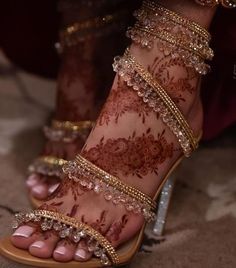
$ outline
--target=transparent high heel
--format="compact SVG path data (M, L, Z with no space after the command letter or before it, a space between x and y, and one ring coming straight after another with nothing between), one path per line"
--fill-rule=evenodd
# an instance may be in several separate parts
M153 233L158 236L162 236L164 231L167 215L171 199L175 183L175 176L172 174L166 181L163 187L159 197L158 206L156 216L156 221L155 221L153 229Z

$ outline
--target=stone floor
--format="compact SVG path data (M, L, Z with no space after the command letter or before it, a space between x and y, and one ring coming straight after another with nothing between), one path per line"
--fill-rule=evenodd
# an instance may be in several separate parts
M170 207L165 236L156 238L151 232L151 225L147 230L141 252L136 257L129 268L142 268L146 267L157 268L236 268L236 136L236 132L232 130L216 140L202 146L191 158L186 160L176 173L177 181L172 203ZM24 184L27 166L40 150L42 143L42 134L40 130L42 126L48 118L53 108L53 103L55 96L55 82L36 77L25 73L10 65L3 56L0 56L0 181L0 237L10 233L10 225L12 214L17 211L28 208L29 204ZM0 268L22 268L27 266L17 264L0 257Z

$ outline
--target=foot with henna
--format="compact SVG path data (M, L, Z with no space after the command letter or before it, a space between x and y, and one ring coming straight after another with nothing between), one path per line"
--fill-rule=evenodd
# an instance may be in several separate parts
M15 247L28 251L30 255L39 258L38 265L49 257L59 262L85 262L84 267L97 267L120 264L116 253L140 231L145 221L154 220L153 211L156 203L152 201L166 176L178 160L184 156L189 156L196 147L202 130L203 113L200 95L200 78L209 68L204 60L212 58L212 52L208 45L210 37L207 31L215 10L197 5L192 1L185 0L179 1L164 0L158 2L144 1L140 11L134 13L138 22L127 32L133 41L122 57L116 57L113 67L117 73L108 97L92 131L76 160L64 166L65 176L60 186L32 217L19 216L17 228L11 237L11 241ZM96 257L101 259L102 265L89 263L90 259ZM72 233L76 227L80 232L79 237ZM102 247L102 254L99 250L98 245Z

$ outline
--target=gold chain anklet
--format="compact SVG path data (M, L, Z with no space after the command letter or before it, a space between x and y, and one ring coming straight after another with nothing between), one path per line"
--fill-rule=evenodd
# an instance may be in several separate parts
M70 239L73 243L77 244L82 239L87 239L88 243L88 250L92 253L95 258L100 258L101 264L105 266L115 265L119 263L119 258L110 242L103 236L97 231L90 226L76 219L56 212L44 210L37 210L26 213L20 213L16 214L12 224L12 228L16 229L23 224L30 222L36 223L40 226L42 231L46 231L53 230L57 232L59 237L63 239Z
M61 141L62 142L69 143L73 142L77 139L80 138L83 140L85 140L93 127L94 126L94 122L90 121L78 121L80 122L63 121L53 120L51 126L45 126L43 129L45 135L49 140L57 142Z
M184 153L186 157L190 156L191 152L198 147L198 140L195 138L192 130L178 108L166 92L163 87L161 87L148 71L146 71L142 65L138 63L134 56L129 53L129 49L127 49L123 57L116 57L113 66L114 71L118 73L124 80L128 86L133 88L137 92L138 96L142 98L144 102L148 104L155 112L159 113L161 120L162 118L163 123L167 125L177 138Z
M41 174L47 176L55 176L60 178L64 177L63 176L62 166L67 163L67 160L66 160L52 156L41 156L43 157L36 158L33 162L28 168L28 172L31 173L36 173Z
M75 161L69 161L63 168L64 173L71 179L79 183L80 185L88 190L92 190L98 194L103 194L105 199L112 202L115 205L124 205L127 211L143 215L146 221L150 222L155 219L155 215L156 203L148 196L137 189L133 187L129 186L123 182L118 178L108 173L95 165L78 154Z

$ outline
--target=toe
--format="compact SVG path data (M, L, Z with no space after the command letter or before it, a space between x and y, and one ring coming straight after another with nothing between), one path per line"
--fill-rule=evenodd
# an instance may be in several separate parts
M54 183L56 184L52 184L48 189L48 195L50 195L55 192L58 187L60 183Z
M51 232L45 232L35 241L30 245L29 250L30 254L37 257L42 258L50 258L53 254L54 248L55 250L56 245L60 238Z
M26 182L26 186L30 189L38 184L40 180L40 178L37 174L33 173L35 174L31 174L27 179Z
M69 241L63 240L58 243L53 253L53 257L56 261L63 262L67 262L72 260L74 256L76 247L75 244L70 243Z
M78 245L75 252L74 257L75 260L78 261L83 262L88 260L92 257L93 253L88 250L87 242L84 240L82 240Z
M35 233L36 229L35 227L34 227L26 225L20 227L12 234L11 238L11 242L13 243L13 245L19 248L26 249L37 239L38 235Z
M45 199L48 195L48 186L44 183L39 183L32 187L31 192L34 197L38 199Z

